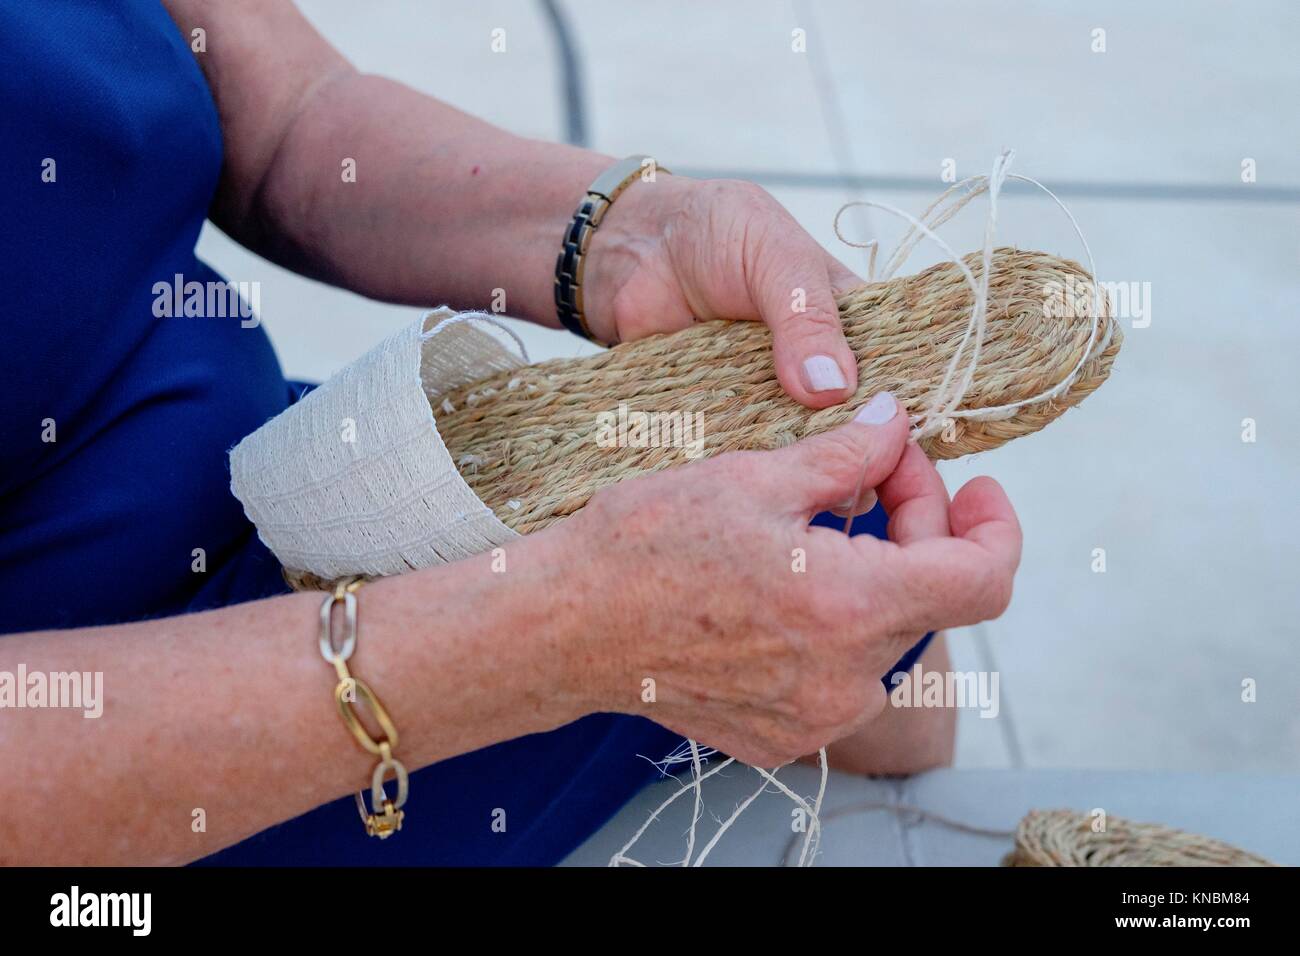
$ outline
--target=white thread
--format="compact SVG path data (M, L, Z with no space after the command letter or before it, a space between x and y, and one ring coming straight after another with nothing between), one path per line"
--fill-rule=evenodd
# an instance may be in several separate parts
M944 392L976 323L982 324L985 305L985 287L978 282L969 268L947 243L920 221L905 212L887 204L866 200L860 202L893 214L912 224L913 228L934 241L949 257L962 273L975 294L971 319L962 338L931 404L931 412L941 403ZM911 416L914 438L924 437L928 434L929 412ZM893 269L887 269L881 281L886 281ZM834 225L838 237L839 234L838 221L840 213L838 213ZM926 428L918 425L923 420L927 422ZM841 214L849 204L840 209Z
M691 753L693 774L696 784L694 788L694 804L691 823L689 830L687 850L683 863L683 867L689 866L695 843L697 824L702 811L702 791L699 784L701 771L701 765L700 750L697 742L692 739L688 741Z
M763 779L763 783L751 796L739 805L727 821L723 822L698 857L692 860L693 850L697 837L698 822L702 813L702 782L737 761L732 757L705 773L701 773L700 750L696 741L687 739L686 744L691 752L692 780L682 786L659 805L623 847L611 857L608 865L613 867L625 864L637 866L646 865L626 855L664 810L686 792L692 792L695 798L691 822L687 831L687 853L680 866L699 867L742 812L772 784L806 812L808 820L802 848L797 866L804 867L811 865L818 851L821 831L820 815L828 782L828 763L825 747L818 752L821 775L817 796L812 804L777 778L774 772L756 767L752 767ZM682 761L675 751L657 765L664 766Z
M518 334L511 328L492 316L482 312L464 312L454 314L442 319L432 328L419 334L422 341L434 337L447 327L464 322L479 322L493 327L509 336L518 347L522 363L526 365L531 363L526 346ZM436 309L426 312L422 318L422 323L441 311Z
M641 866L645 865L625 855L630 850L662 812L684 793L697 790L702 782L735 762L735 758L728 758L707 772L697 776L693 784L683 785L654 811L650 815L645 822L633 835L620 851L612 856L608 865L612 867L625 863ZM690 861L689 856L683 865L689 865Z
M737 806L729 818L721 824L692 866L700 867L709 853L725 833L739 817L765 790L768 782L771 778L769 774L764 774L765 778L757 790Z
M1006 150L996 159L990 175L971 177L951 186L934 201L918 219L888 204L865 200L846 203L837 211L833 224L837 239L856 248L867 248L877 241L858 243L844 237L839 227L840 218L847 209L860 205L878 208L911 224L888 261L880 281L888 281L905 262L921 238L929 238L937 244L959 268L972 291L974 299L966 330L926 411L911 417L914 438L926 438L942 429L947 419L992 420L1008 418L1027 406L1051 400L1071 387L1089 360L1110 343L1110 328L1101 342L1097 342L1102 300L1094 257L1079 224L1068 208L1053 192L1037 180L1008 172L1015 150ZM1092 282L1091 323L1088 343L1073 369L1058 383L1033 396L1015 402L977 409L957 409L974 378L987 323L987 294L996 225L997 203L1004 181L1009 178L1033 185L1048 195L1065 214L1085 250ZM947 243L933 231L984 192L989 193L989 210L981 252L982 272L979 282ZM957 386L951 383L971 337L976 342ZM945 208L944 201L962 187L967 191Z

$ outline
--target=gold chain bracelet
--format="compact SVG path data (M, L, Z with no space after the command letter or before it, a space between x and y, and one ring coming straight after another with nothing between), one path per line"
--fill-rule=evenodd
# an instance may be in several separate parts
M351 675L346 663L355 651L357 636L357 605L356 592L364 582L360 577L339 582L321 605L319 646L322 657L336 669L339 680L333 692L341 719L363 749L380 758L371 778L371 811L367 810L362 790L356 793L356 804L367 834L385 839L401 829L404 816L402 808L407 800L409 784L407 770L392 754L398 744L398 732L383 704L365 682ZM375 739L357 715L355 708L358 697L368 705L383 732L383 737ZM334 638L334 608L341 604L343 608L342 644L336 644ZM385 789L385 781L391 771L397 788L396 800L390 800Z

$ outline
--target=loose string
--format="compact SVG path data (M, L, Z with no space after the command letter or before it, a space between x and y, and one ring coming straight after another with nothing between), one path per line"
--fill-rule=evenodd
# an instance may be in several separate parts
M806 823L802 848L796 865L800 867L810 866L819 848L821 825L821 809L827 787L829 770L824 747L819 753L821 772L818 793L811 804L774 775L788 763L774 771L751 767L763 778L759 788L737 806L729 818L721 823L698 857L692 857L698 823L702 810L702 785L704 781L737 762L735 758L728 758L706 772L701 773L701 759L697 741L687 740L692 756L692 780L680 787L658 806L619 851L612 856L608 865L614 867L625 865L644 867L643 863L629 856L629 852L654 822L679 798L689 792L695 794L695 807L687 833L688 847L686 857L679 865L686 867L699 867L743 812L771 785L805 811ZM662 763L669 764L678 762L674 753Z
M1008 418L1027 406L1053 400L1073 384L1087 363L1108 346L1112 331L1108 325L1103 339L1098 343L1104 301L1102 297L1093 254L1079 224L1066 205L1048 188L1033 178L1009 173L1015 150L1006 150L996 158L991 175L970 177L949 187L917 218L893 206L871 200L858 200L844 204L837 212L832 225L838 239L851 247L874 249L878 241L856 242L844 236L839 224L844 212L859 205L879 209L910 223L908 229L887 262L879 281L887 281L903 266L920 240L925 237L937 244L959 270L972 291L973 301L966 329L926 410L911 416L913 438L920 439L935 435L953 418L984 421ZM1055 385L1027 398L997 406L963 410L958 407L974 379L987 326L988 291L997 220L998 199L1007 178L1030 184L1047 194L1068 219L1086 254L1093 291L1089 310L1090 330L1088 342L1071 371ZM977 279L966 264L935 231L984 192L990 196L981 256L981 276ZM974 343L960 379L956 374L972 338Z
M514 341L519 351L519 359L523 365L532 364L527 348L521 337L511 328L503 322L487 313L471 311L456 313L442 319L433 328L420 332L420 341L424 342L436 336L448 327L465 322L482 324L492 327L505 334ZM428 310L422 317L422 324L441 310Z

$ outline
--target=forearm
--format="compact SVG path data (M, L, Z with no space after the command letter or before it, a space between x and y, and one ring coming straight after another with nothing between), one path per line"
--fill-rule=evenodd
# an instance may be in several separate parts
M551 277L563 230L588 185L612 160L591 151L522 139L394 81L358 73L287 0L164 0L187 44L195 28L205 29L208 47L196 56L214 97L221 122L225 162L211 217L235 239L284 266L372 297L411 304L445 303L460 307L486 307L497 289L505 289L509 313L555 325ZM344 161L356 164L345 177Z
M332 693L337 676L317 650L319 594L296 594L199 614L137 624L0 637L0 672L103 672L103 716L87 719L79 709L0 709L0 864L102 863L112 864L175 863L194 859L367 785L376 759L361 750L339 720ZM490 555L365 586L359 594L359 640L349 668L381 697L401 733L397 755L410 769L497 742L565 724L598 706L586 698L571 613L560 599L543 535L508 550L509 574L492 573ZM193 832L194 810L202 808L206 832Z
M587 186L612 160L592 152L519 138L383 77L347 73L322 86L290 128L247 219L222 222L237 238L283 265L375 298L412 304L446 303L458 308L487 308L503 289L508 313L556 326L553 298L554 265L564 230ZM343 159L355 160L356 182L343 181Z

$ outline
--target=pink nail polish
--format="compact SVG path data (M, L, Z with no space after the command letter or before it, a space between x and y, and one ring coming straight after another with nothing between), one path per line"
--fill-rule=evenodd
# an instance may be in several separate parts
M831 356L818 354L808 358L803 362L804 385L811 392L842 390L848 385L841 369Z
M854 417L854 421L870 425L882 425L892 420L897 413L898 405L892 394L886 391L878 393L865 405L860 408Z

